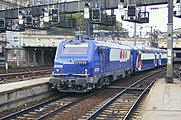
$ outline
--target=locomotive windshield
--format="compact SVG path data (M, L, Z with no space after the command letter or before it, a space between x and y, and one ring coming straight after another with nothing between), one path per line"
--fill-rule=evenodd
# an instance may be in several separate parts
M89 43L83 42L76 43L72 42L74 43L70 42L72 43L65 43L62 47L61 55L62 54L73 54L76 55L74 54L84 55L88 53L88 49Z

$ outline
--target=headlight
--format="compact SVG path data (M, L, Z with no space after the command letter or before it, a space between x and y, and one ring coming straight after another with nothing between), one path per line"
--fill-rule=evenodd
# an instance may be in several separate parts
M85 69L85 74L88 74L88 69Z
M59 69L56 69L56 72L59 72Z

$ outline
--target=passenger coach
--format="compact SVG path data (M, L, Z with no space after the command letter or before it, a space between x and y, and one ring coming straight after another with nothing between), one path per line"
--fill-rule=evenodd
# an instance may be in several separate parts
M166 65L167 58L167 54L166 50L155 48L140 46L134 46L133 49L133 59L134 63L133 61L134 70L135 72L140 71L142 71L150 69L155 67L160 66Z

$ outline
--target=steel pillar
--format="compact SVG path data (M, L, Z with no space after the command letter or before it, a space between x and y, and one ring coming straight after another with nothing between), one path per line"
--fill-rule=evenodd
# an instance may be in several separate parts
M134 46L136 46L136 22L134 22Z
M168 28L167 32L168 34L167 39L167 74L166 79L165 79L167 83L173 83L173 0L168 0L168 21L167 28L168 26L167 30Z
M153 47L153 42L154 44L153 40L152 35L153 37L152 26L151 27L150 35L151 45L149 46Z
M89 19L86 19L85 23L86 21L86 33L87 37L91 37L91 36L93 33L93 25L90 21L91 18L87 18Z
M112 40L115 40L115 31L116 23L113 27L112 25ZM114 15L114 10L112 8L111 13L111 15Z
M86 19L86 34L89 38L90 36L90 19Z

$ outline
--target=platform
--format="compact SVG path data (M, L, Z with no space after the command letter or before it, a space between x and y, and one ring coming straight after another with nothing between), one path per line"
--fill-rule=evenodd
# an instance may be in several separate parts
M163 78L161 79L160 79L155 83L147 97L143 105L142 113L140 117L139 116L139 120L181 120L181 82L179 79L175 79L174 77L174 83L169 83L171 84L166 83L164 78Z
M8 91L12 91L16 89L19 89L27 87L34 86L41 84L48 83L48 82L50 78L51 77L48 77L44 78L40 78L34 79L23 81L16 82L4 84L0 84L0 93L2 93Z
M45 77L47 78L41 78L29 80L17 82L12 83L2 84L0 86L0 112L21 106L30 102L36 101L48 97L46 96L51 96L49 95L53 94L53 90L52 92L47 92L51 90L51 86L48 83L50 77ZM47 94L44 94L45 93Z

